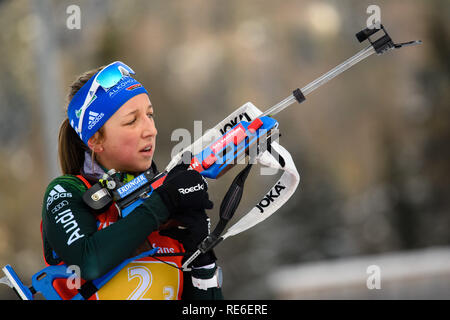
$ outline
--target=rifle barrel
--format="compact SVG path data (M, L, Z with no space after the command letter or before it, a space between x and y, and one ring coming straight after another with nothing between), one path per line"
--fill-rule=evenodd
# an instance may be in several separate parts
M306 96L321 86L356 64L373 54L375 51L374 47L371 45L366 48L360 51L356 54L343 62L334 68L313 81L301 89L301 91L305 97ZM261 116L269 116L271 117L283 110L297 101L296 97L292 94L286 98L270 108L264 112Z

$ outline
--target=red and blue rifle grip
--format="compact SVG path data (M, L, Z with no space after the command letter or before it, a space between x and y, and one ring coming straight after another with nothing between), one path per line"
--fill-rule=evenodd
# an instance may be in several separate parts
M194 155L191 162L190 168L197 171L205 177L215 179L219 177L227 171L232 165L236 164L237 159L262 137L278 126L278 122L274 119L267 116L257 118L251 122L241 121L221 137L202 150L200 153Z

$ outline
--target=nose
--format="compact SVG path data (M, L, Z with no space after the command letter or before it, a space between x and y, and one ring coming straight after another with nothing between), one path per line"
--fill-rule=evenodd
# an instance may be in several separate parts
M148 118L150 117L145 116L145 121L143 121L143 128L142 135L144 138L149 137L153 137L157 135L157 131L154 120L153 118Z

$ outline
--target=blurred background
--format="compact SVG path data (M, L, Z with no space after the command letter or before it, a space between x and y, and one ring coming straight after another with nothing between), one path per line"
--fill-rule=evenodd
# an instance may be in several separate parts
M248 231L226 240L215 249L224 273L224 294L226 299L403 299L407 298L446 299L450 298L450 150L448 143L450 136L450 50L450 1L393 0L389 1L357 0L220 1L106 0L73 1L52 0L0 0L0 221L0 266L11 264L27 285L31 276L43 267L40 225L43 196L47 184L60 173L57 160L57 133L64 114L69 85L83 72L117 60L127 63L136 71L136 78L146 86L155 110L158 133L155 160L161 170L169 162L171 150L179 141L170 141L173 130L183 127L192 132L194 121L203 120L203 130L210 128L249 100L263 111L285 97L298 87L302 87L366 46L358 43L354 35L366 26L368 5L375 4L381 8L381 20L396 43L420 38L424 44L367 59L310 95L305 103L293 106L277 115L282 135L280 141L291 153L301 176L300 186L288 203L271 217ZM260 176L254 169L246 183L246 193L237 215L247 212L267 191L278 176ZM238 168L220 180L210 182L211 194L217 208ZM70 5L79 5L81 16L80 29L69 29L71 11L66 11ZM371 265L377 265L381 274L380 289L368 289ZM1 284L0 299L17 299L12 290ZM210 214L216 219L217 209Z

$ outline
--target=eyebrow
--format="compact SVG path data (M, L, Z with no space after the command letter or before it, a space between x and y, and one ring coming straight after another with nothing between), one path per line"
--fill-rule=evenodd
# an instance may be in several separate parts
M138 109L136 109L132 111L125 115L125 117L135 114L138 112ZM152 105L151 104L147 106L147 110L149 109L153 109Z

